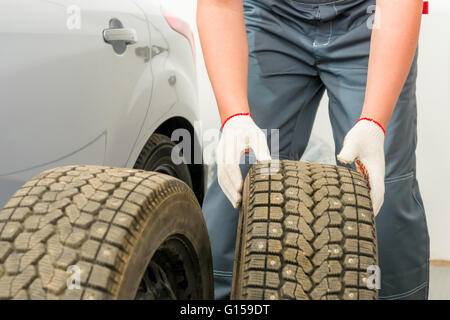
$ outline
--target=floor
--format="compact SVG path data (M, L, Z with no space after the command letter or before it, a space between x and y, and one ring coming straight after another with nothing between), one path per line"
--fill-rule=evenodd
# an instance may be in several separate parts
M450 300L450 266L435 266L431 265L430 268L430 283L429 300Z

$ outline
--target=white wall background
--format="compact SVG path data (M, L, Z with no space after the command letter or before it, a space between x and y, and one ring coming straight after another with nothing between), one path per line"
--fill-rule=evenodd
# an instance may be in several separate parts
M431 259L439 259L450 260L450 32L450 0L430 0L430 14L423 16L422 30L419 47L419 73L417 85L418 111L418 147L417 151L418 177L426 211L431 241ZM209 115L210 125L219 123L215 101L201 55L200 45L197 36L198 71L200 106L203 111ZM319 109L313 131L313 135L320 137L334 150L334 145L328 116L327 99L325 95ZM196 0L163 0L167 5L174 4L172 9L187 18L195 31L195 6Z
M450 259L450 126L450 35L449 31L450 9L450 0L430 0L430 15L424 16L419 47L420 54L418 83L418 135L419 141L417 153L418 157L418 176L428 220L431 242L431 259Z

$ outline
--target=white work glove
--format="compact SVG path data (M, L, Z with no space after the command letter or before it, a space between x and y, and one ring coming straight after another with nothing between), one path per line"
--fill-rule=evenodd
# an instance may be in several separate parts
M270 152L267 143L266 137L262 130L256 125L249 114L241 114L230 117L224 122L222 134L217 149L217 159L218 181L221 188L235 209L239 207L241 200L241 193L243 185L243 178L239 166L240 160L244 154L252 150L258 161L267 161L271 160Z
M384 201L385 186L384 182L385 174L385 164L384 145L385 133L383 127L377 122L371 119L363 118L357 122L353 128L348 132L344 140L343 148L338 155L337 158L341 163L348 164L355 162L358 170L361 173L368 179L369 183L371 199L375 217L381 208Z

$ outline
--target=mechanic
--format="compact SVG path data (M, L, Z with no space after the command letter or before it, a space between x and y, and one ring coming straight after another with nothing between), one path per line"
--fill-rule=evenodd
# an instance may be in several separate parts
M423 205L416 177L417 110L416 105L417 47L423 0L198 0L197 22L206 65L216 98L223 126L217 151L218 165L217 174L205 197L203 209L212 244L216 299L226 298L230 295L236 233L243 178L249 169L249 164L238 165L240 157L250 149L258 161L271 159L268 146L272 129L279 129L279 159L299 160L307 145L319 103L326 88L329 99L329 111L338 161L347 165L356 161L356 168L369 179L370 193L376 218L381 279L380 299L426 299L428 295L429 261L429 239ZM267 136L261 131L267 129Z

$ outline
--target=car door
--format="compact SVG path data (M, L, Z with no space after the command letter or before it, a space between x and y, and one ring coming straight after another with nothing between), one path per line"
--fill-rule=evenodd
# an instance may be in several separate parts
M2 131L0 138L0 177L35 168L64 164L64 159L74 159L73 155L78 153L77 162L96 164L106 163L119 166L125 163L135 142L149 106L152 84L152 75L149 60L150 35L145 15L132 0L1 0L0 5L0 41L2 45L0 51L0 127Z

